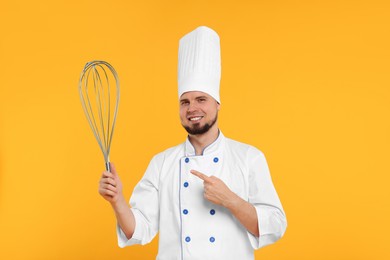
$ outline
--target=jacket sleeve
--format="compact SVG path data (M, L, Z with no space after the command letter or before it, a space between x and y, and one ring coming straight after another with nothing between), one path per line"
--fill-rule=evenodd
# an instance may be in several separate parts
M274 243L284 235L287 226L287 222L285 214L277 193L274 187L271 177L266 159L263 153L255 148L249 151L248 161L249 173L249 196L248 200L255 208L257 213L259 233L261 235L257 238L248 232L248 234L251 244L254 249L258 249L267 245Z
M161 161L156 155L151 161L143 177L135 187L130 200L131 209L135 218L135 229L131 239L127 239L124 233L117 223L117 230L118 246L122 248L126 246L137 244L141 244L143 245L149 243L156 235L159 229L159 208L158 189L160 162Z

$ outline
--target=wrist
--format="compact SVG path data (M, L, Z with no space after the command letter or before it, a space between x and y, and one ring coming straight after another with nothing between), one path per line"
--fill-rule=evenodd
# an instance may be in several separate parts
M240 208L243 201L239 196L232 192L231 191L231 196L229 198L223 205L223 206L233 213L234 212Z
M115 202L111 202L111 205L114 210L114 211L119 212L121 212L128 209L129 207L128 203L125 200L123 196L119 196L119 197Z

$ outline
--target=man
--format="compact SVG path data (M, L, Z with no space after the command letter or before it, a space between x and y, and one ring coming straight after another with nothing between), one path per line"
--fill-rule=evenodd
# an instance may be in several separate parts
M186 35L180 40L178 77L180 116L181 123L188 133L186 142L158 154L152 159L143 177L134 189L129 205L125 200L122 193L122 185L113 164L110 172L104 172L100 181L99 192L113 207L117 220L118 243L120 247L149 243L159 231L159 248L157 259L162 260L186 259L200 260L209 259L216 260L220 259L245 260L254 258L254 250L274 242L284 235L287 224L283 209L272 182L265 157L262 152L252 146L234 141L224 136L218 127L218 112L220 108L219 86L221 70L219 38L216 32L207 27L201 26Z

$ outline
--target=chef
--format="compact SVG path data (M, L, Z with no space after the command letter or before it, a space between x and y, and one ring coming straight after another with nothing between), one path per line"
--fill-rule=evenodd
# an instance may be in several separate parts
M221 104L219 89L221 72L220 43L218 33L207 27L201 26L181 38L179 44L178 89L180 121L189 135L184 143L168 149L154 156L141 180L135 187L129 203L123 197L122 184L113 164L110 172L104 172L99 182L99 193L110 202L117 219L117 234L119 247L123 247L138 244L147 244L159 233L159 241L158 260L228 260L239 260L254 259L254 250L273 243L283 236L287 225L285 214L273 184L264 154L255 147L235 141L224 136L218 125L218 114Z

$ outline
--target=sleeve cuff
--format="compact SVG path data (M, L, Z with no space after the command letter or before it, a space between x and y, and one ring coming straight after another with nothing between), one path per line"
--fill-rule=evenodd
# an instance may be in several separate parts
M255 236L249 232L247 232L250 242L252 246L255 250L275 242L281 238L284 235L287 225L286 219L284 213L280 212L279 209L274 208L267 206L258 206L254 205L256 210L258 221L258 225L260 237Z
M118 245L120 248L124 248L124 247L133 245L138 244L142 244L142 239L139 239L142 237L140 233L141 233L141 231L139 227L139 225L137 225L137 217L136 212L132 209L135 219L135 229L132 238L128 239L127 238L123 231L120 227L118 223L116 225L117 237L118 241Z

